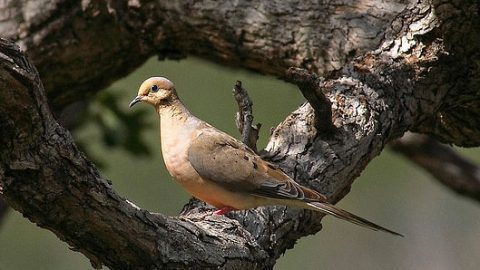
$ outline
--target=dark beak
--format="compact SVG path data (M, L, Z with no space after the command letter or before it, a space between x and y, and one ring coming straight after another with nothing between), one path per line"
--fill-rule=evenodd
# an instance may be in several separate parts
M129 106L130 108L136 104L137 103L141 101L142 101L142 96L138 96L136 97L130 102Z

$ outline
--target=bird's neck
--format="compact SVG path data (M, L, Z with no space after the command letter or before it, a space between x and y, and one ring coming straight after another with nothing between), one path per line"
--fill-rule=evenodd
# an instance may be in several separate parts
M179 141L184 140L190 135L193 126L196 119L188 110L182 102L177 98L165 105L161 105L156 108L160 118L160 131L162 144L162 148L165 144L175 144Z
M195 137L197 126L202 122L192 115L190 113L180 100L176 99L166 106L161 106L157 107L157 111L160 117L160 133L162 153L167 169L172 173L178 164L183 164L187 157L187 153L192 137Z
M168 140L174 141L189 132L189 122L191 122L192 115L191 114L181 101L177 98L178 99L173 100L167 105L161 105L156 108L160 118L160 131L162 142Z
M187 120L191 115L191 114L182 102L177 98L176 98L172 100L167 104L161 104L157 106L156 105L156 110L160 117L161 121L168 121L169 118L175 122L179 122L177 121L183 122Z

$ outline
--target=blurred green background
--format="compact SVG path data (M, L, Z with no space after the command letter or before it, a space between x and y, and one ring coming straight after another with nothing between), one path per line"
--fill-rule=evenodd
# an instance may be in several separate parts
M404 238L373 232L330 217L324 218L324 229L316 235L303 238L279 260L275 269L479 269L480 239L480 209L478 203L459 197L429 178L427 174L387 150L370 164L354 185L349 195L338 204L344 208L404 234ZM148 77L161 75L170 78L176 85L180 96L192 112L201 118L238 138L233 118L237 107L230 92L236 80L241 80L253 99L255 120L263 125L258 148L263 148L267 142L270 128L275 126L295 108L304 101L297 88L275 78L215 65L196 58L189 58L180 62L170 61L160 62L152 58L142 67L128 77L117 82L98 95L97 100L104 100L112 96L119 98L119 109L127 115L145 112L147 117L138 126L149 127L142 130L141 135L152 155L132 155L121 148L109 147L104 144L105 136L99 132L99 124L112 128L111 140L125 140L126 131L119 127L114 115L96 102L92 103L88 110L90 114L102 115L102 121L88 119L73 135L81 143L90 156L101 162L103 175L112 181L115 190L142 208L171 215L177 214L189 197L184 191L171 180L165 170L160 152L158 120L151 106L139 105L128 111L127 104L136 94L139 84ZM50 232L40 228L26 220L17 212L11 211L0 228L0 270L37 269L92 269L84 256L69 249L68 245L58 239ZM478 151L462 149L463 154L480 163Z

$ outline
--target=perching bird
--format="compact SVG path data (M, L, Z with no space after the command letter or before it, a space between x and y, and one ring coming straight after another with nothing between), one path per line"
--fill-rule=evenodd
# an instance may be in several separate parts
M215 214L223 214L233 210L239 210L271 205L283 205L319 211L370 229L382 231L397 235L401 235L367 220L352 214L329 203L324 195L298 184L282 171L260 157L243 143L192 115L180 100L173 83L164 77L152 77L143 82L138 90L138 94L128 106L131 107L139 102L143 102L153 105L160 118L161 134L161 146L166 168L174 179L184 188L195 197L218 208Z

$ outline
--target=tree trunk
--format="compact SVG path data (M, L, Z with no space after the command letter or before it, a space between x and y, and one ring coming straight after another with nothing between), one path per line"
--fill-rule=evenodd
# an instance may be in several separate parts
M353 181L373 158L381 152L386 144L409 130L427 134L445 143L467 146L479 145L480 33L479 5L474 1L457 4L453 1L365 1L346 4L341 1L285 1L185 2L162 1L145 3L139 1L117 2L115 1L51 1L6 2L1 10L3 19L0 30L28 53L29 60L10 41L2 40L0 44L0 158L0 186L8 203L38 225L48 229L89 258L94 266L106 265L114 269L197 268L226 268L231 269L272 268L277 258L301 237L321 230L321 215L308 211L277 206L238 212L226 217L213 217L203 212L206 205L193 201L186 206L181 217L171 217L148 213L118 196L107 181L101 177L95 167L76 147L69 133L57 123L47 103L56 114L70 103L87 97L140 65L147 57L156 54L161 58L180 58L190 54L283 77L298 84L309 101L292 113L274 130L264 156L278 165L299 182L322 192L334 203L346 195ZM304 68L309 71L293 69L286 73L289 66ZM331 111L318 106L331 103Z

